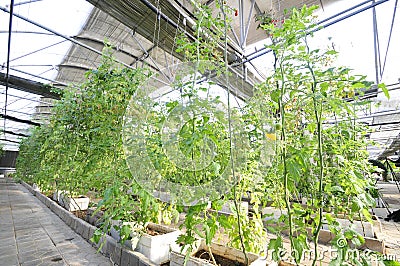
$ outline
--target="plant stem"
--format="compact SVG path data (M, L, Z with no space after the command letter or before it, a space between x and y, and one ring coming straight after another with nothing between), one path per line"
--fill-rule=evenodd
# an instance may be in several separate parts
M231 163L233 179L236 177L234 165L234 160L232 154L233 154L232 149L232 128L230 107L230 98L229 85L228 70L227 47L227 29L226 14L224 9L224 5L221 0L219 0L221 11L223 15L224 19L224 54L225 80L227 89L228 119L229 138L230 162ZM237 184L233 185L234 203L236 210L237 222L238 228L238 232L240 240L242 251L244 255L245 261L245 265L249 265L249 261L244 244L244 240L241 226L240 209L238 206L237 197L237 193L236 188Z
M283 98L285 93L285 84L282 61L279 62L280 66L279 72L280 70L281 80L282 84L280 88L278 82L276 84L277 88L280 89L279 100L279 109L281 124L281 138L282 142L281 149L281 156L283 164L283 177L284 193L284 197L285 205L287 210L289 230L289 237L291 245L291 249L295 248L294 247L293 234L293 226L291 209L290 202L290 196L288 192L289 188L288 187L288 178L287 163L286 136L286 132L285 128L286 124L285 115L285 111L283 102ZM275 52L274 54L275 60L274 67L276 71L277 56Z
M216 262L212 252L211 249L210 245L208 245L209 253L210 256L212 260L214 265L218 265Z
M318 152L319 167L318 182L319 182L318 189L318 224L316 230L313 235L314 249L314 256L312 266L315 266L318 258L318 244L319 234L322 227L323 211L323 185L324 173L323 175L324 167L323 157L322 134L322 103L317 103L316 96L316 89L317 83L314 71L310 64L310 60L307 60L307 67L310 72L312 76L313 81L311 85L313 95L312 99L313 101L313 109L315 118L317 125ZM310 54L310 50L305 37L304 41L307 49L307 54ZM318 109L318 104L320 105Z

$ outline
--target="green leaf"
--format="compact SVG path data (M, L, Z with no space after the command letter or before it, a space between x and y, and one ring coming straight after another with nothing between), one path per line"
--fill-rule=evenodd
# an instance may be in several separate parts
M352 83L352 88L357 89L365 88L365 84L360 82L358 82L353 84Z
M384 83L380 83L379 85L378 83L378 88L380 88L384 94L387 99L390 99L390 95L388 90L385 84Z
M272 250L274 251L272 254L273 260L278 261L281 259L280 252L282 250L283 246L283 242L281 237L279 236L275 239L271 239L268 245L268 250Z
M232 224L229 222L228 218L224 215L219 215L217 219L219 223L220 223L222 227L226 229L230 229L232 228Z
M384 260L382 261L385 266L400 266L400 262L392 260Z
M308 248L307 241L307 237L303 234L302 234L297 237L292 239L293 240L293 244L295 260L299 264L301 260L303 255L303 251L307 249Z
M280 91L278 90L273 90L271 93L271 97L272 101L276 102L277 104L279 101L280 95Z
M331 55L339 54L338 53L338 52L334 50L330 50L326 52L326 54Z

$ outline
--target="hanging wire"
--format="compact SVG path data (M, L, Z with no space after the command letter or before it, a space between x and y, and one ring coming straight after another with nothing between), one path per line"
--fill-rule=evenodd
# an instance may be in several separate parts
M179 31L179 27L176 27L175 30L174 38L173 39L173 43L170 52L170 53L172 56L175 50L176 42ZM182 12L179 12L177 22L179 23L181 20ZM184 16L183 20L182 20L186 31L186 19ZM174 65L175 64L174 59L175 61L174 56L171 57L172 65ZM168 66L168 62L166 61L167 62L167 66Z
M233 156L233 145L232 140L233 136L232 129L233 127L231 117L231 106L230 97L229 80L228 73L229 67L228 69L227 48L228 45L227 40L227 16L224 9L224 5L223 1L219 1L220 7L224 20L224 64L225 70L224 68L225 79L227 90L227 96L228 118L228 127L229 137L230 145L229 143L230 153L229 151L230 157L230 162L232 170L232 174L234 181L236 177L235 168L234 169L235 164ZM237 201L237 197L236 184L234 184L233 189L235 210L236 208L238 232L240 240L242 251L244 255L245 261L245 265L249 265L248 257L246 253L244 242L243 232L241 227L240 218L240 209L241 209L238 205ZM243 78L242 81L243 83Z
M385 69L387 58L389 48L391 40L393 28L394 26L396 12L397 8L398 0L396 0L395 3L392 19L391 25L390 27L390 31L389 35L386 49L385 56L382 69L381 70L380 77L380 81L382 80L384 71Z
M159 35L161 20L161 18L159 6L159 0L157 0L156 5L156 11L157 9L156 16L156 20L154 26L153 36L153 40L152 41L154 46L158 46L159 39Z
M5 116L3 117L7 117L7 107L8 95L9 81L10 59L11 42L12 28L13 14L14 0L11 0L10 3L10 9L9 28L8 41L7 60L6 80L5 98L4 115ZM6 119L4 118L4 122L3 126L4 128L4 132L6 129Z
M22 58L33 54L44 50L49 48L55 46L64 42L66 42L66 40L62 40L62 41L57 42L39 49L35 50L23 55L17 57L12 59L8 60L8 62L11 62Z
M376 82L378 85L380 78L379 80L379 75L382 71L381 70L381 62L380 45L378 29L378 25L376 13L376 9L375 5L372 9L373 15L373 23L374 43L375 60L376 76ZM375 3L375 0L372 2Z

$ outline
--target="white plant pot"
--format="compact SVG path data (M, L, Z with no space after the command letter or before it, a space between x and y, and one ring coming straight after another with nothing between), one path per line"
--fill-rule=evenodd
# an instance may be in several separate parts
M230 200L229 201L225 203L220 211L220 212L229 214L233 214L233 211L231 211L235 209L234 201ZM239 202L239 207L242 214L244 214L248 215L248 209L249 205L248 202Z
M211 248L214 255L218 255L228 259L242 263L246 262L245 261L244 255L242 251L222 245L214 243L212 243ZM199 258L193 257L194 254L201 250L209 250L203 239L198 247L194 250L186 263L187 266L213 266L213 264ZM171 251L170 262L170 266L179 266L185 264L185 253L175 252L177 251ZM246 253L249 261L249 265L254 266L263 266L268 265L266 259L262 258L255 254L251 253Z
M62 194L59 202L62 202L63 206L69 211L87 210L88 208L89 203L90 199L89 198L85 196L73 197L66 196L65 194Z
M170 260L170 250L177 250L180 248L176 242L178 238L182 233L178 230L177 230L164 226L158 224L150 223L147 227L153 230L163 233L163 234L153 236L146 233L141 236L137 243L136 249L135 250L141 253L151 260L154 263L159 265L164 263Z
M144 231L144 227L140 230L137 225L132 226L134 227L131 233L131 239L126 241L125 241L124 245L131 249L139 252L145 256L149 259L155 264L160 265L170 260L170 251L175 250L177 251L181 249L176 242L178 238L182 233L178 230L173 229L159 224L149 223L146 227L152 230L163 233L159 235L150 235L146 233L140 233ZM118 241L120 241L120 235L118 231L113 226L121 223L121 221L112 221L112 226L110 232L111 236Z

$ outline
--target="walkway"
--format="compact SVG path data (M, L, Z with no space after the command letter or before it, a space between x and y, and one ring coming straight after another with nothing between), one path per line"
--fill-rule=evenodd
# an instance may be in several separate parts
M50 265L112 265L109 259L96 252L92 246L70 228L56 215L23 187L23 186L8 179L0 178L0 265L8 266L15 265L30 265L34 266L41 265L45 266Z
M378 207L373 209L375 214L377 215L381 222L382 232L379 237L385 241L386 249L387 254L393 255L396 260L400 261L400 223L392 221L385 221L384 218L386 218L388 214L388 210L381 205ZM382 194L382 198L388 205L389 210L392 212L400 209L400 193L398 188L396 184L392 182L378 182L377 186Z

